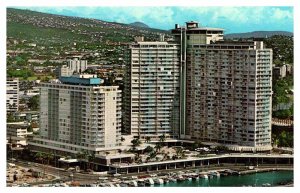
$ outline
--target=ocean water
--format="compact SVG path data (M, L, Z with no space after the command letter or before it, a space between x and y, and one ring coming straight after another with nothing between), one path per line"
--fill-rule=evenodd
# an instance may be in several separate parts
M214 176L213 178L209 179L204 179L200 178L195 180L188 180L181 182L170 182L166 184L160 185L155 185L155 187L211 187L230 187L253 186L261 186L264 184L268 183L272 186L276 186L279 183L285 182L289 181L289 182L293 180L293 171L272 171L270 172L256 173L243 175L231 176L224 176L218 177Z

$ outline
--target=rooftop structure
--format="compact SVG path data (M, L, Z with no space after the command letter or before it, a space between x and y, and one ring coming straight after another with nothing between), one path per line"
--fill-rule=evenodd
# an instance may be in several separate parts
M67 84L86 85L98 85L103 83L105 81L97 77L97 75L81 74L78 75L77 75L67 76L69 77L63 76L58 79L62 82L62 83Z

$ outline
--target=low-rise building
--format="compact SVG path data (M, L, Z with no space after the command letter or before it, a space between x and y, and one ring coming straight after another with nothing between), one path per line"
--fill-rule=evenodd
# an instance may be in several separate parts
M7 123L7 139L8 143L15 147L26 146L27 144L27 136L32 134L32 132L28 132L27 130L30 124L27 122L15 122L11 123Z
M25 121L29 122L36 121L40 120L39 119L39 112L37 111L25 111L21 112L16 112L12 115L18 120Z
M6 108L9 113L18 111L19 99L19 79L17 78L8 78L6 82Z

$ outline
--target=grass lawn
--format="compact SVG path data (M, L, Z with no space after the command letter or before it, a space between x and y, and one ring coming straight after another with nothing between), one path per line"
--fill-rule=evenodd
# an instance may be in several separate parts
M37 77L36 76L32 76L27 78L28 81L32 81L37 80Z

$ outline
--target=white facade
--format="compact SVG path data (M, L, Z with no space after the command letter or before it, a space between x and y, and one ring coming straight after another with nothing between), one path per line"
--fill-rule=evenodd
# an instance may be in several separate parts
M27 128L29 127L29 123L25 122L15 122L11 123L7 123L7 137L13 136L18 137L24 137L24 138L28 135ZM28 133L31 134L33 133Z
M175 39L181 44L181 73L182 77L181 88L181 120L180 137L184 139L190 139L234 145L241 147L253 147L256 149L271 149L271 122L272 68L272 50L264 48L263 42L259 41L223 41L223 30L216 28L208 28L198 27L197 22L187 22L186 28L177 26L171 31L175 35Z
M234 45L226 44L213 44L200 47L191 46L188 51L187 67L188 65L187 76L187 130L190 137L204 141L210 141L247 146L271 146L271 109L272 57L272 50L255 48L255 43L244 45L238 45L236 42Z
M132 134L134 136L138 136L142 138L148 137L155 138L164 134L168 138L177 138L179 130L179 81L180 71L179 58L180 48L178 44L163 42L138 42L131 45L130 44L128 56L130 57L128 62L129 64L125 77L125 113L124 124L125 130Z
M75 73L81 74L79 73L81 73L87 69L87 60L80 60L77 58L73 58L75 59L71 59L67 60L67 65L63 65L59 67L56 69L56 73L57 77L66 76L71 76Z
M102 150L119 147L121 135L121 92L117 86L78 85L60 83L52 84L46 83L41 85L40 129L40 136L34 138L30 145L73 153L85 150L96 153Z
M12 123L7 123L7 141L12 144L18 146L22 145L23 146L27 145L27 136L32 134L32 132L28 132L27 129L28 128L30 124L26 122L16 122Z
M87 60L80 60L77 58L73 58L75 59L71 59L67 61L68 65L67 63L69 69L72 73L73 75L73 72L80 73L81 73L87 69Z
M7 112L14 112L18 111L19 101L19 79L17 78L8 78L6 82L6 106Z
M56 69L56 75L57 77L66 76L71 76L73 73L74 72L70 70L67 65L63 65L57 68Z

